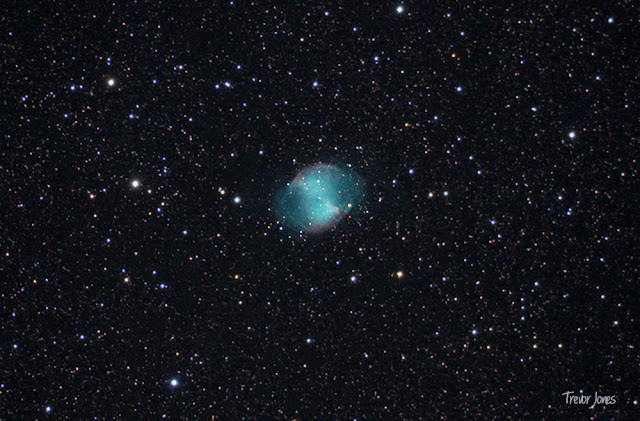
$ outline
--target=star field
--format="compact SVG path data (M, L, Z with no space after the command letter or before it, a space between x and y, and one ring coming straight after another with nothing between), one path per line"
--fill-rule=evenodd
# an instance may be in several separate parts
M638 305L638 152L640 144L638 62L639 8L632 2L522 4L508 7L499 2L363 2L355 4L224 1L220 2L20 2L2 7L1 66L3 104L0 170L0 419L337 419L341 420L584 419L640 419ZM349 168L358 175L358 203L341 203L339 187L303 185L318 197L313 209L301 214L295 202L286 210L300 219L289 225L275 209L277 194L303 170L319 163ZM590 406L566 400L565 394L615 396L615 403ZM300 226L321 221L323 230L304 231Z

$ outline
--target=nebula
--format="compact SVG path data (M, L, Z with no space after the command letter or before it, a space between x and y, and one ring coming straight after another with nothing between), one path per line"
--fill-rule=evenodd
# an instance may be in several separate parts
M277 194L274 208L278 218L286 227L296 230L312 233L319 233L338 224L361 200L363 195L362 184L359 177L351 169L327 164L315 164L305 168L284 188Z

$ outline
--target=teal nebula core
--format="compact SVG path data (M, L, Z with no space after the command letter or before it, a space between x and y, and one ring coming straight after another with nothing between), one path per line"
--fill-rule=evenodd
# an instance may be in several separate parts
M292 229L308 232L320 232L337 224L362 200L362 188L359 177L350 169L326 164L315 164L303 169L277 196L275 207L276 215L284 225Z

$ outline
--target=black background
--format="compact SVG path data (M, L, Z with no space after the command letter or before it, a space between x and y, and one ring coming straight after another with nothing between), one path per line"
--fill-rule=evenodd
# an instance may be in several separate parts
M364 2L352 7L301 1L294 6L271 2L13 2L2 4L0 55L3 143L0 152L0 418L5 419L289 419L638 419L638 194L638 7L632 3L546 2L404 2L402 14L392 2ZM366 201L334 228L316 236L282 228L272 211L275 192L307 166L319 162L348 163L366 182ZM563 393L616 395L617 404L593 408L565 403Z

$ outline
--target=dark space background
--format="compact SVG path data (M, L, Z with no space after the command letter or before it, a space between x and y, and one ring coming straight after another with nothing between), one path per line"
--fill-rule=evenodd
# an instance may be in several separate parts
M6 1L0 7L1 142L0 155L0 420L302 419L370 420L379 419L550 419L639 420L638 248L639 52L639 7L634 1L602 2L363 2L347 6L326 2L118 2ZM323 234L296 233L282 226L272 212L274 194L303 168L318 162L347 163L366 181L366 200L347 218ZM594 407L566 403L563 393L615 395L617 403Z

